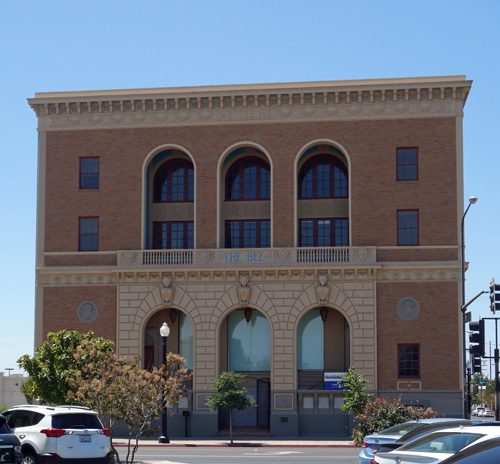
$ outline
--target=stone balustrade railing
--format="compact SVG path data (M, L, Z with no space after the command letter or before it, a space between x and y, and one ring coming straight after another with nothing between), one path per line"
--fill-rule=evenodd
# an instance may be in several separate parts
M118 251L118 266L125 267L152 267L159 266L163 267L174 266L234 266L265 265L322 264L376 263L376 247L309 247L305 248L271 248L249 249L210 249L188 250L140 250Z

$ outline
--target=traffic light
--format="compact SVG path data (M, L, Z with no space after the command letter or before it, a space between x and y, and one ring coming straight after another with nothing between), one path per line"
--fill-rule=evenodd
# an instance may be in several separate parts
M489 287L490 291L490 308L494 315L498 309L499 312L500 310L500 284L495 284L495 282L493 278L491 283Z
M478 356L474 356L473 354L472 358L472 362L471 364L472 370L472 374L481 373L481 358Z
M474 357L485 357L485 323L484 319L478 320L480 321L469 322L469 328L472 333L469 336L469 341L474 344L469 346L470 352Z

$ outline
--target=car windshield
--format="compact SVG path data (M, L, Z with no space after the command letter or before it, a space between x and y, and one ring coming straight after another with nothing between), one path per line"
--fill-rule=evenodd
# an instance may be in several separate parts
M411 431L416 429L422 426L422 423L412 422L414 423L405 423L396 425L388 428L381 431L377 432L378 435L404 435Z
M9 434L11 433L9 429L6 424L2 424L0 427L0 434Z
M411 442L399 448L400 451L419 452L446 453L454 453L485 435L477 433L462 433L458 431L456 432L438 432L426 435Z
M80 414L77 413L73 414L62 414L53 416L53 422L52 424L54 428L65 429L101 429L102 427L97 417L93 414Z

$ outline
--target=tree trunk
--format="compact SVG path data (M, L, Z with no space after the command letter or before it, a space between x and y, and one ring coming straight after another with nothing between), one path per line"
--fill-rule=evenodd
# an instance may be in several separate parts
M233 444L232 425L232 419L233 415L233 411L230 407L230 443Z

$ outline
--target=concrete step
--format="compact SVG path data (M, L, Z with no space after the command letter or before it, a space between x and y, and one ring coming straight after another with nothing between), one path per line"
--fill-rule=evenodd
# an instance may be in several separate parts
M256 437L270 437L272 436L267 428L261 427L253 427L233 426L233 437L249 437L247 438ZM230 433L229 428L224 430L219 430L217 437L229 437Z

